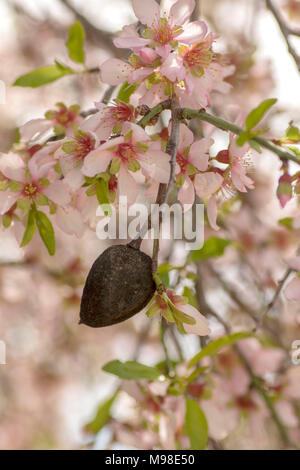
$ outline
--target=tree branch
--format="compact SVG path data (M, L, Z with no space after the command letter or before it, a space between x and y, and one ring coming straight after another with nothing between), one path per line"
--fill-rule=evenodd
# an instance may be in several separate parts
M236 135L239 135L245 130L235 124L231 123L220 118L212 115L208 113L204 110L199 111L185 108L182 111L182 118L189 119L198 118L203 121L207 122L222 130L226 131L230 131ZM266 139L259 136L251 138L251 140L257 143L261 146L265 148L278 155L281 160L288 161L290 160L300 165L300 159L295 155L289 152L281 150L282 149Z
M293 270L290 267L286 272L282 279L278 282L278 286L276 290L272 299L263 312L255 329L255 331L263 326L266 318L269 313L276 303L282 290L283 286L284 286L285 282Z
M300 31L289 28L284 21L281 15L277 10L273 4L272 0L266 0L266 5L267 7L273 15L278 25L286 43L288 50L290 54L293 58L297 67L299 72L300 72L300 57L293 46L292 45L289 38L290 35L300 35Z

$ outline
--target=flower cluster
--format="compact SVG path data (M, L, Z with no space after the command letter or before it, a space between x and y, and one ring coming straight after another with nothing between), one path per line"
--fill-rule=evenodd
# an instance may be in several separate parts
M176 95L181 106L197 109L208 106L210 101L210 93L214 90L221 92L227 92L231 86L223 80L234 72L234 67L225 65L219 56L213 50L213 46L216 36L209 32L206 23L200 20L189 23L188 21L195 7L195 0L179 0L171 7L169 12L161 10L155 0L150 0L145 3L138 0L133 0L133 6L135 14L144 27L143 32L139 34L135 25L125 26L118 36L114 41L115 47L131 49L132 53L126 61L113 58L103 63L101 67L101 77L102 81L111 85L117 85L126 81L131 84L135 83L137 88L132 98L136 104L145 104L152 106L170 97Z
M167 152L167 143L171 135L171 120L169 127L148 132L145 127L157 124L157 116L142 124L143 119L153 106L162 102L177 102L178 106L196 109L209 106L211 91L227 92L231 86L223 80L233 72L213 50L214 36L203 21L188 22L195 7L195 0L177 0L169 11L162 11L154 0L147 1L133 0L133 8L142 26L139 31L135 25L125 26L113 43L118 47L132 50L127 62L114 58L106 60L99 68L102 82L115 86L122 85L115 99L110 103L96 102L94 111L86 117L77 106L68 106L58 102L56 109L48 111L43 119L33 119L20 128L20 139L8 154L0 154L0 212L4 229L11 226L21 246L25 246L32 240L37 229L50 254L55 252L54 225L70 235L82 236L86 227L96 228L96 210L99 204L118 205L120 196L126 196L129 204L135 203L139 194L139 185L144 184L147 189L146 197L155 200L160 185L167 185L171 179L170 156ZM232 135L228 148L214 157L209 153L214 139L206 137L196 140L183 117L179 117L179 135L176 143L177 151L174 183L178 186L178 199L186 209L193 206L195 194L206 203L208 219L212 228L217 230L217 203L224 193L235 190L243 192L254 186L247 174L246 155L248 146L238 147ZM178 307L183 301L169 292L164 298L157 296L153 303L167 319L176 322L181 329L199 334L208 334L209 330L205 318L193 316L192 307Z
M100 75L103 82L113 85L128 83L132 93L126 100L121 94L108 105L99 102L95 103L95 113L84 119L81 115L78 106L67 106L62 103L57 103L57 109L46 112L44 119L33 119L20 128L20 142L7 154L2 154L0 158L0 211L4 228L12 226L20 242L24 245L31 240L24 232L26 226L30 233L31 210L38 208L66 233L81 236L86 226L95 227L95 214L98 203L118 204L119 196L127 196L129 204L135 203L140 182L146 183L149 196L157 192L159 184L167 184L170 177L169 156L166 152L166 143L171 130L148 134L139 124L139 120L153 105L176 96L180 105L195 108L208 106L211 91L228 91L229 85L222 80L233 70L222 64L222 58L213 52L213 44L216 38L208 29L203 21L188 22L195 6L194 0L178 0L168 12L162 11L154 0L144 2L133 0L133 6L136 16L143 25L138 31L135 25L125 26L113 43L118 47L131 49L132 53L127 62L112 58L105 61L100 68ZM236 146L232 136L228 150L221 152L214 158L208 153L214 139L204 138L194 141L194 135L183 120L180 127L176 165L176 184L179 190L177 199L187 207L192 206L196 194L207 201L208 218L212 227L217 229L217 196L232 188L242 191L252 187L252 181L247 177L243 157L248 149ZM148 125L156 123L149 121Z

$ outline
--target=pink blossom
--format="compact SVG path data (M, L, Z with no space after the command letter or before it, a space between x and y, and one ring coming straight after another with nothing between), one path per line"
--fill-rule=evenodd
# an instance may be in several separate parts
M175 322L184 323L184 329L186 333L199 335L201 336L205 336L211 333L211 331L208 325L208 321L205 316L200 313L196 308L188 304L188 298L178 295L173 289L167 289L165 293L157 293L151 302L147 311L147 315L151 317L159 313L169 321ZM180 312L182 312L186 317L181 317Z
M194 188L193 183L190 177L194 175L199 171L206 171L208 167L208 159L209 161L208 149L213 143L213 139L202 139L194 142L194 137L192 132L184 124L180 124L180 128L178 146L176 159L177 165L177 184L180 185L178 196L179 201L184 205L184 204L192 206L194 199Z
M59 161L61 170L64 177L64 182L74 191L80 188L85 181L81 170L84 160L91 151L93 151L98 142L93 134L85 131L80 128L75 131L73 135L60 141L60 146L56 151L54 155Z
M217 192L220 188L224 181L222 177L219 173L213 171L210 171L203 173L195 175L194 184L196 192L200 198L206 198L211 196Z
M8 210L18 201L26 211L28 210L33 202L43 205L47 205L50 201L55 204L63 206L67 205L70 201L70 196L64 183L54 178L54 173L49 170L49 165L39 165L39 161L34 157L30 160L27 167L19 155L15 154L2 155L0 159L0 170L8 179L8 191L7 195L8 201L5 208L6 210L2 207L2 213Z
M178 41L182 43L189 44L196 42L202 37L203 29L203 22L197 21L186 24L190 17L195 7L195 0L177 0L172 6L169 11L162 11L155 0L149 0L145 1L137 0L133 0L133 7L135 14L141 23L147 26L142 39L137 33L133 25L124 27L118 38L114 40L115 47L129 48L135 51L148 45L155 47L162 55L165 49L169 50L169 44L173 45Z
M80 128L86 132L91 132L96 135L99 141L106 140L111 136L112 132L121 133L123 123L129 121L134 121L135 112L133 106L116 99L111 106L105 106L102 102L95 103L98 112L88 118L81 124Z
M29 121L20 127L20 131L21 141L26 142L30 141L33 142L45 138L51 130L54 130L56 134L64 134L73 130L75 125L79 124L81 119L78 114L79 112L79 107L75 105L68 108L62 103L57 103L58 110L51 110L45 113L45 118L33 119Z
M249 150L249 146L245 145L241 147L236 144L236 140L231 135L229 148L230 172L231 182L236 189L241 192L247 192L247 188L252 189L254 188L254 184L252 180L248 177L246 173L249 166L249 159L247 159L247 154Z
M137 194L137 185L132 175L135 172L141 169L144 175L152 179L161 183L167 183L169 178L170 168L168 155L159 149L155 143L151 141L149 137L143 129L135 124L131 123L125 123L123 129L125 135L111 140L103 144L88 154L84 161L82 173L87 176L92 177L107 170L108 166L112 161L110 172L117 175L118 179L118 188L120 195L127 195L131 200L135 198Z

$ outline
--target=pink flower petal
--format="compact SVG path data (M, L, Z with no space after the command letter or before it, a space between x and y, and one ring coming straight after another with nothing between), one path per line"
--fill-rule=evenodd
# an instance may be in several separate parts
M136 200L138 193L137 183L136 182L129 172L126 167L122 164L120 168L120 170L118 174L118 190L119 196L126 196L129 205L133 204Z
M161 150L154 150L150 149L144 154L140 155L139 161L142 167L145 171L147 175L157 182L167 184L169 180L170 173L170 169L169 156Z
M284 290L285 295L288 300L300 300L300 278L296 276L288 283Z
M195 7L195 0L177 0L175 4L171 7L170 12L170 18L173 26L178 25L176 26L182 25L189 19Z
M195 142L194 143L191 147L189 154L189 160L198 170L202 171L206 171L208 167L209 156L208 151L212 144L213 144L213 140L208 138L205 138Z
M153 68L147 67L143 67L139 69L132 72L128 78L128 82L131 83L142 81L150 75L154 70Z
M18 193L14 193L7 191L0 191L0 215L2 215L6 213L14 204L18 199L19 198L19 194Z
M181 42L185 44L193 44L201 41L205 36L207 32L207 25L202 21L195 21L186 25L183 32L175 38L180 42Z
M295 256L297 257L290 258L286 260L286 262L288 265L288 266L297 271L300 271L300 256Z
M189 177L187 176L184 181L183 185L180 188L178 194L178 199L184 207L184 205L188 206L189 207L185 207L185 211L189 210L192 206L194 202L195 198L195 190L193 185Z
M41 138L48 133L48 132L53 126L52 122L46 119L40 118L42 119L34 119L29 121L22 126L20 128L20 133L21 141L25 142L33 140L37 140Z
M69 235L76 235L79 239L83 235L85 228L81 215L78 210L71 207L66 208L58 208L56 212L56 222L58 226L61 230Z
M146 46L152 41L138 37L121 37L121 36L114 39L113 42L115 46L115 47L119 48L132 49L137 50Z
M178 151L181 152L182 152L193 143L194 139L194 136L192 131L184 124L180 124L179 138L178 147Z
M182 81L185 77L186 73L186 70L183 64L183 60L181 56L179 56L177 52L175 52L170 54L164 62L160 70L161 74L168 78L170 81L174 82L178 81L178 82Z
M71 197L69 192L65 184L61 181L56 181L52 183L42 191L51 201L61 206L65 206L66 205L71 201Z
M177 308L188 315L192 317L197 321L194 325L190 325L185 323L184 326L185 331L190 334L194 334L202 336L205 336L211 333L211 331L208 325L208 321L196 308L191 305L187 304L188 305L181 306L177 306Z
M132 72L134 72L134 68L125 62L119 59L113 58L105 61L100 67L100 77L103 82L108 84L114 86L127 81Z
M139 51L139 55L142 60L145 64L151 64L158 56L158 54L152 49L148 47L145 47Z
M215 230L218 231L219 229L219 227L216 222L217 218L218 210L215 196L212 196L209 201L208 203L207 210L207 214L210 226Z
M81 168L77 167L68 172L64 179L65 185L66 183L68 187L69 186L72 191L77 191L85 182L84 176L82 173Z
M21 182L25 182L26 177L25 176L25 163L19 155L12 153L6 154L0 154L0 170L7 178Z
M83 174L86 176L92 177L100 173L105 172L110 162L113 157L113 153L107 150L103 150L102 151L100 147L94 150L88 154L86 158L84 159L84 163L82 169Z
M160 8L158 4L155 0L149 0L145 1L139 0L133 0L133 7L135 15L139 19L142 24L146 25L151 28L155 25L160 18Z
M223 178L220 174L212 172L208 172L203 174L197 174L195 177L194 185L197 193L200 198L208 197L214 194L221 186L223 182Z

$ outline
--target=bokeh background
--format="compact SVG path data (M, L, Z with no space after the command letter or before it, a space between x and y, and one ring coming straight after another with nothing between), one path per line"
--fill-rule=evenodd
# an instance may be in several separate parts
M8 231L0 229L0 337L7 345L7 365L0 365L0 449L69 449L85 447L91 438L84 432L84 426L93 416L101 400L108 396L117 384L117 380L100 370L104 363L116 358L124 360L136 357L146 364L153 364L163 358L156 322L152 323L142 314L124 323L104 329L94 330L78 325L79 304L84 280L93 261L110 243L98 240L94 232L88 229L82 239L57 233L57 254L51 259L38 239L25 250L20 248ZM124 25L136 21L129 0L0 0L0 79L6 84L6 103L0 105L0 152L8 151L14 141L17 127L33 118L40 117L60 100L69 105L77 103L84 109L92 108L94 100L101 100L106 88L95 74L64 78L50 85L37 89L12 87L12 83L20 75L34 68L51 63L56 57L68 64L65 44L68 28L77 16L86 29L87 66L96 67L110 56L122 54L122 50L116 50L111 41L113 34ZM204 266L202 273L208 298L216 310L237 326L251 324L251 319L244 310L256 311L273 293L277 281L285 270L283 259L295 253L299 232L288 232L277 220L297 214L296 202L292 202L282 209L274 196L280 165L277 158L265 152L254 159L256 189L237 202L237 210L233 208L220 234L229 234L243 245L243 257L230 247L225 256L208 267ZM213 31L220 35L219 48L236 67L235 75L229 79L234 87L228 96L215 96L212 101L213 113L230 118L232 106L239 106L245 113L267 97L278 97L278 103L268 122L273 137L283 135L290 120L300 124L300 75L274 19L263 0L198 0L194 18L204 17ZM280 296L277 315L285 320L282 338L287 346L295 339L300 339L299 305ZM113 410L115 421L128 424L134 415L134 401L124 390L119 396ZM284 18L292 25L300 26L300 1L276 1ZM111 426L90 444L94 449L108 446L115 430ZM179 338L187 358L198 350L197 337ZM114 439L113 448L138 447L138 442L119 437ZM181 242L176 243L172 260L175 264L183 259L184 253ZM214 135L217 151L226 138L219 130ZM160 258L168 257L171 242L164 242ZM291 37L294 47L300 52L300 38ZM241 301L233 300L229 289L234 287ZM221 327L213 324L213 331L217 334ZM149 329L147 339L142 335Z

